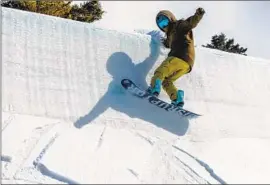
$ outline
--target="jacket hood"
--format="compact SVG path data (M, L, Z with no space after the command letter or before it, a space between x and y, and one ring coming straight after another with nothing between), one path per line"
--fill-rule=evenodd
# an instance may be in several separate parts
M160 15L164 15L169 18L170 22L170 23L174 22L178 21L177 20L173 13L168 10L162 10L157 14L156 19L156 23L157 21L157 17ZM163 32L164 32L164 30L160 28Z

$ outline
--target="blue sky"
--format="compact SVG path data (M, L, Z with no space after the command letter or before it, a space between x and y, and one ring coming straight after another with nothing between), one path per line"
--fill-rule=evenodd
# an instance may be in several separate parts
M135 29L157 30L155 19L156 14L162 9L167 9L173 12L178 19L187 17L195 13L196 8L201 7L205 9L206 13L199 25L194 30L195 43L198 45L209 43L213 35L222 32L226 34L228 38L232 38L243 47L248 47L247 55L256 57L270 59L270 1L101 1L102 8L107 12L103 17L103 19L94 23L95 26L124 31L131 31Z

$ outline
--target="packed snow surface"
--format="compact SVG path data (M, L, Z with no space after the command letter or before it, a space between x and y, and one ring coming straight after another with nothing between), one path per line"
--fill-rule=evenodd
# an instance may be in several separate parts
M185 92L185 108L203 115L195 120L182 119L178 115L164 111L127 93L120 84L121 78L130 78L142 88L146 88L156 68L166 57L169 50L162 47L158 41L158 31L126 33L115 30L100 29L89 24L12 9L2 8L2 121L2 153L1 157L2 169L2 183L61 183L70 184L93 183L178 183L193 184L270 183L270 115L270 61L257 58L218 51L196 46L196 60L193 71L174 83ZM162 91L160 98L169 102L167 95ZM196 29L194 33L196 40Z

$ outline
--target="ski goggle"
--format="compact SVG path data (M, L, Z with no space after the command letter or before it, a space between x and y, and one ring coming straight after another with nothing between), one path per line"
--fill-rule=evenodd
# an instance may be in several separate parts
M169 20L167 16L163 15L160 15L158 16L156 21L159 28L163 29L168 26L170 21Z

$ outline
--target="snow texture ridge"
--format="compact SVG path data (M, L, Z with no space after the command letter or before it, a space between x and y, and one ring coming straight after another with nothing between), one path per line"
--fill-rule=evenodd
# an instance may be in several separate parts
M159 38L162 34L157 31L137 30L134 34L97 28L89 24L38 14L6 8L2 8L2 65L3 69L2 112L2 183L62 183L69 184L92 183L182 183L193 184L270 183L268 172L270 171L270 121L269 117L270 91L270 61L268 60L228 53L196 46L196 59L193 71L177 81L176 86L184 90L186 102L185 108L204 116L194 120L181 119L172 113L167 113L129 95L121 86L121 79L130 78L142 88L146 88L157 66L166 58L168 51L160 45ZM159 98L170 101L163 90Z

